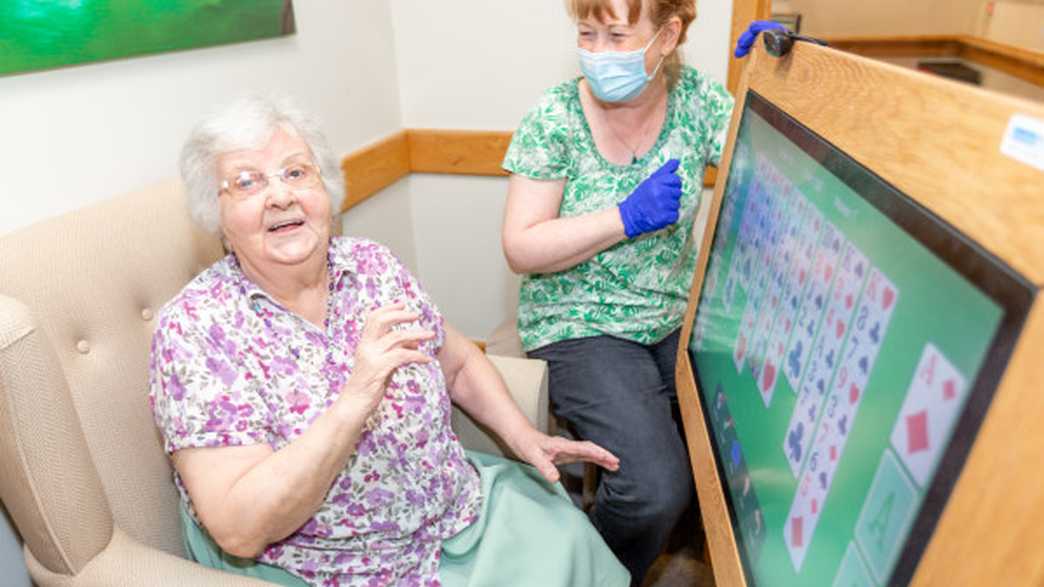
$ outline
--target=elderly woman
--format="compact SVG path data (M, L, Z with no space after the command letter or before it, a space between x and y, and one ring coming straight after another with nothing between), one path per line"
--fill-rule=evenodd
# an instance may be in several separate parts
M445 321L417 281L385 247L363 239L331 238L331 221L341 192L339 170L315 124L283 100L249 99L230 106L197 126L183 150L182 167L193 218L207 230L219 232L231 253L197 276L162 310L153 341L150 370L150 402L176 471L187 550L204 564L289 585L445 585L481 584L624 585L628 574L559 487L555 464L584 459L613 471L618 459L596 444L550 437L534 429L511 399L492 363ZM451 400L495 432L516 454L534 467L464 451L449 426Z
M579 436L606 447L620 458L620 469L602 476L590 518L639 584L693 495L693 484L678 415L674 376L678 337L698 253L693 228L706 166L719 163L734 101L721 84L681 62L678 50L696 13L695 0L565 0L576 23L578 60L583 76L550 88L521 121L502 165L511 173L503 231L503 248L511 269L524 275L519 297L518 328L524 350L550 364L550 396L555 414L567 421Z

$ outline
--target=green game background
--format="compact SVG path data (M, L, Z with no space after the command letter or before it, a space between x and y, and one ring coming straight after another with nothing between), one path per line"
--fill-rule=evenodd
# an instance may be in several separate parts
M719 271L717 293L713 299L701 298L698 312L709 312L703 351L694 355L705 411L712 409L713 393L719 382L723 386L752 483L763 512L766 534L757 559L750 562L755 585L831 585L854 531L856 522L876 471L925 345L931 341L972 386L1004 310L899 228L749 108L744 112L726 192L738 198L730 227L718 227L712 251L721 249L721 262L708 271ZM729 315L721 300L751 178L754 152L766 155L809 201L877 266L897 286L899 298L884 338L799 575L795 573L784 539L785 522L798 485L784 456L783 441L798 396L781 372L770 406L766 409L747 363L742 374L737 374L731 355L746 301L746 292L739 286ZM736 511L738 520L750 512ZM740 504L739 496L733 496L732 503Z
M293 33L291 0L0 0L0 75L16 73L132 56L239 42Z

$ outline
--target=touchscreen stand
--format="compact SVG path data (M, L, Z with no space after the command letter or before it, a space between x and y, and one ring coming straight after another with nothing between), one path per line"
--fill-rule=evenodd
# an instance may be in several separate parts
M961 486L960 479L976 477L973 451L1008 450L1003 442L1035 445L988 432L983 423L1000 396L1026 393L1002 384L1012 372L1041 378L1039 361L1014 364L1019 353L1044 353L1040 307L1033 316L1044 266L1044 235L1034 240L1032 218L1040 219L1044 201L1012 198L1029 216L1020 220L987 199L973 200L988 178L956 186L944 174L924 181L925 168L903 170L887 150L859 147L876 133L836 123L862 108L874 112L878 101L912 100L921 86L953 100L963 89L820 48L798 45L789 61L775 61L760 52L743 86L704 244L679 355L678 388L716 575L721 584L792 585L887 585L931 576L929 547L956 552L975 547L968 540L946 535L942 516L950 503L975 504L973 491L1003 495L1003 486ZM997 189L1027 195L1044 183L1044 174L1010 159L999 163L1013 171ZM815 109L794 95L812 76L821 100L839 83L834 99L852 99L832 120L830 106ZM1030 251L1029 260L988 232L993 216L1003 216ZM976 93L995 119L1013 115L1012 103ZM860 77L868 84L893 75L893 93L859 91ZM981 127L964 128L955 120L950 140L984 139ZM949 208L961 200L977 208L979 218L954 215ZM845 68L840 80L811 70L817 66ZM990 576L988 568L968 562L967 576ZM931 124L935 116L915 108L905 115ZM1037 473L1028 464L1012 478L1035 480ZM937 137L920 147L930 157L941 144ZM1015 557L1042 557L1031 546ZM956 160L962 155L951 150L942 154Z

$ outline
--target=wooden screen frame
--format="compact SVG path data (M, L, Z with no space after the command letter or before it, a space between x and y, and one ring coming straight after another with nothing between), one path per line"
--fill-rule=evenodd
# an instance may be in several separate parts
M1037 288L1030 312L976 440L914 575L913 584L991 584L1001 578L1015 578L1026 584L1044 584L1044 490L1039 482L1038 464L1044 462L1044 400L1039 399L1044 379L1044 301L1039 291L1044 285L1044 173L1000 153L1000 144L1012 115L1020 113L1044 120L1044 105L997 94L827 48L799 42L788 56L775 60L758 44L737 90L737 99L682 328L676 370L676 383L713 570L718 585L747 585L717 464L687 350L748 89L754 91L914 199L1008 265Z

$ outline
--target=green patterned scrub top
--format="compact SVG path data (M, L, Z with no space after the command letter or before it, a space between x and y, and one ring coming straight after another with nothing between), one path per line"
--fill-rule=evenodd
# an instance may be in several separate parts
M602 335L609 335L645 344L655 344L680 327L696 262L697 248L693 233L694 217L699 207L705 166L718 164L722 153L734 101L723 86L690 67L683 67L678 83L669 93L665 122L654 148L630 165L617 165L606 160L596 148L579 99L579 77L547 90L538 104L525 115L513 137L502 166L506 171L539 180L566 179L558 216L576 216L618 205L645 179L672 157L681 160L677 173L683 183L679 222L670 227L620 242L572 268L555 273L526 275L519 293L518 328L524 350L530 351L558 341Z

